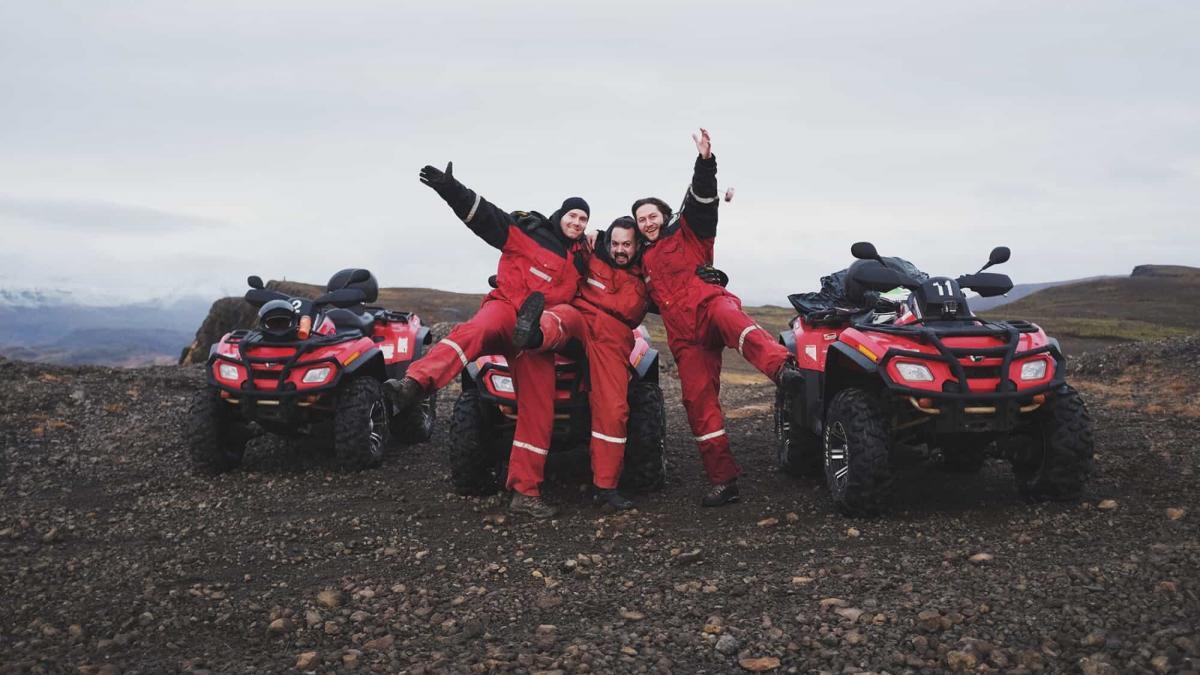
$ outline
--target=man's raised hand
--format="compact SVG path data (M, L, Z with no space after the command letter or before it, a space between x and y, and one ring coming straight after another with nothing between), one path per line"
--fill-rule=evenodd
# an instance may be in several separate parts
M454 180L452 173L453 163L449 161L444 172L430 165L426 165L420 172L420 180L424 184L439 192L452 184Z
M708 131L701 127L699 135L693 133L692 137L695 143L700 156L704 159L708 159L712 156L711 149L711 139Z

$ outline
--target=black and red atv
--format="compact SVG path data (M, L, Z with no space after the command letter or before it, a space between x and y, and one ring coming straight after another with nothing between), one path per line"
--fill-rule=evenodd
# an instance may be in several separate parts
M450 458L451 480L456 490L463 494L490 494L503 487L518 412L513 378L505 356L485 355L468 364L461 377L462 391L455 404L450 429ZM662 489L666 476L665 447L666 427L663 395L659 385L659 352L650 346L648 331L640 325L634 332L635 344L629 360L634 374L627 391L630 413L621 483L621 489L637 492ZM577 348L556 356L555 416L550 451L552 455L589 445L591 426L588 380L588 365L582 349Z
M246 301L259 308L257 328L229 332L212 347L207 364L208 386L197 394L192 406L188 435L191 456L196 468L210 472L227 471L241 464L246 443L259 432L331 438L334 454L344 467L356 469L379 466L390 435L412 443L429 439L436 414L436 393L403 415L394 415L381 387L384 379L402 376L412 362L422 356L432 337L417 315L366 305L377 300L378 286L373 274L363 268L340 271L330 279L326 293L311 301L265 288L259 276L249 276Z
M849 269L824 278L822 292L788 296L798 315L780 336L805 376L803 390L795 395L778 389L775 410L779 466L789 474L824 476L838 510L850 515L874 515L885 507L896 461L904 456L938 460L948 471L978 471L990 455L1010 461L1020 493L1031 499L1071 499L1081 494L1093 461L1092 423L1082 398L1065 380L1065 359L1057 341L1029 321L991 321L972 315L963 288L986 298L1004 294L1013 288L1009 276L982 271L1009 259L1009 249L997 247L979 272L954 278L928 276L901 258L881 258L872 244L860 241L850 249L857 260Z

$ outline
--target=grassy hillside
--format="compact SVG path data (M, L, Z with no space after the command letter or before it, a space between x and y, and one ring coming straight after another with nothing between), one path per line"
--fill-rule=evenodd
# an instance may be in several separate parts
M1200 333L1200 269L1180 266L1146 266L1138 266L1132 276L1104 278L1048 288L987 313L991 318L1023 318L1042 325L1049 332L1063 339L1087 346L1103 343L1138 341Z

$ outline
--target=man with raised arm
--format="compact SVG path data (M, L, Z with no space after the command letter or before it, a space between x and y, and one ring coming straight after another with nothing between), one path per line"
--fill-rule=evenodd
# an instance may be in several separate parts
M590 212L587 202L579 197L568 198L548 219L537 212L505 212L453 178L451 162L443 172L430 165L421 169L420 180L438 193L466 225L485 242L501 251L497 272L497 288L487 295L476 314L468 321L459 325L410 367L404 378L385 383L397 411L403 411L451 381L470 361L485 353L508 353L517 394L518 417L511 451L507 486L515 492L509 510L547 519L557 512L540 498L540 478L552 435L554 384L554 356L549 353L512 353L511 344L517 309L533 292L556 304L569 302L576 293L584 260L576 258Z
M802 377L789 357L789 352L742 310L740 299L719 285L706 282L703 270L713 265L719 202L716 177L716 163L707 129L693 136L698 151L693 176L680 213L675 215L665 201L652 197L636 200L630 210L646 242L642 252L642 266L651 299L657 304L667 331L669 346L678 368L684 405L711 487L701 500L702 506L719 506L740 500L736 481L740 471L731 451L719 400L722 353L725 347L736 349L751 364L771 380L790 389L801 387Z

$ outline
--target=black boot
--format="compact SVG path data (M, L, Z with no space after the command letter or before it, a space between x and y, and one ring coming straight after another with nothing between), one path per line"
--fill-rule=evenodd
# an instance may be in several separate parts
M543 293L534 291L530 294L522 304L517 314L513 337L513 345L517 350L536 349L542 345L543 337L540 327L540 319L544 310L545 300Z
M421 386L414 378L406 376L401 379L390 379L384 382L384 392L392 402L394 414L398 414L406 411L414 406L425 397L426 393Z
M547 503L539 496L529 496L518 492L514 492L509 508L510 512L526 514L541 520L552 518L557 515L559 509Z
M789 358L780 368L777 378L777 385L786 392L794 394L801 393L804 387L805 377L793 361Z
M730 481L712 486L710 490L702 499L701 506L706 507L715 507L740 501L740 497L736 479Z
M624 496L615 488L604 489L595 487L593 495L593 502L596 506L603 507L609 507L617 511L622 511L634 508L634 503L629 499Z

